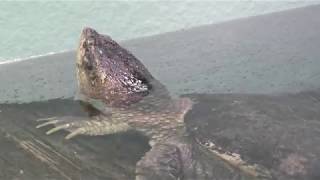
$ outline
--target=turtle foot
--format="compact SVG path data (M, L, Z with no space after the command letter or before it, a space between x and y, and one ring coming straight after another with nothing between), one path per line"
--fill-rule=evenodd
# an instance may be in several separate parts
M98 135L113 134L115 133L127 131L130 127L125 123L114 123L110 121L107 120L109 119L102 119L102 118L98 116L96 117L89 118L81 117L53 117L41 119L36 120L43 123L36 126L36 128L40 128L45 127L50 125L54 125L55 127L47 131L46 134L49 135L53 133L61 130L65 130L71 132L64 138L66 139L70 139L76 136L81 135L89 135L94 136Z
M183 163L181 160L181 153L178 147L174 145L165 143L163 144L156 144L152 147L150 151L146 153L144 157L137 163L136 170L136 176L135 180L151 180L149 179L158 180L177 180L182 179L182 173Z

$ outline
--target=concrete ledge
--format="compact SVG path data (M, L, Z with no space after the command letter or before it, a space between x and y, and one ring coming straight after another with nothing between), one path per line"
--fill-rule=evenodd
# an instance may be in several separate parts
M320 6L311 6L303 8L227 22L219 24L204 26L191 29L127 41L122 43L126 47L141 60L159 80L166 84L171 92L178 94L191 93L264 93L295 92L313 89L320 87L320 50L320 38L319 34L320 24ZM4 64L0 66L0 102L26 102L73 96L75 91L76 83L74 76L74 65L75 53L72 51L28 60L16 63Z

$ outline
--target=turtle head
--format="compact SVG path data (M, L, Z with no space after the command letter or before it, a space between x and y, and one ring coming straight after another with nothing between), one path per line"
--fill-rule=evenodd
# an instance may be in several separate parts
M141 62L128 51L122 47L108 36L100 34L92 28L84 28L81 33L80 42L77 51L77 62L76 60L77 69L78 83L81 93L90 98L101 100L105 103L112 106L122 106L131 104L139 101L144 97L148 95L153 88L152 83L154 79Z

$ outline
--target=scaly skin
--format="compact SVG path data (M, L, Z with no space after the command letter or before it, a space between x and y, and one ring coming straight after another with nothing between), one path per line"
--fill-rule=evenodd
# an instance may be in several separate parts
M166 88L150 74L141 62L125 49L120 46L108 36L99 34L94 30L86 27L82 32L79 45L77 52L77 76L80 93L83 101L88 103L100 112L91 117L63 117L44 119L39 120L45 122L37 126L38 128L52 124L56 127L47 132L47 135L62 129L69 131L71 133L65 137L69 139L80 134L91 135L100 135L124 132L130 129L134 129L141 132L150 138L151 150L137 163L136 176L136 180L153 179L210 179L214 178L214 172L210 170L212 164L220 164L208 158L195 158L195 154L200 151L200 146L190 140L186 131L185 133L184 117L193 104L191 100L187 98L174 99L170 97Z
M102 112L96 116L87 118L83 117L62 117L43 119L38 121L46 121L36 127L38 128L52 124L56 127L47 132L47 135L62 129L69 131L71 133L65 139L69 139L80 134L93 135L99 135L110 134L127 131L132 128L143 133L150 138L150 144L160 146L159 143L167 140L173 137L179 136L184 134L183 116L192 107L192 101L186 98L176 99L172 99L165 87L154 78L139 60L135 58L132 54L120 46L108 36L98 34L95 30L86 27L82 32L79 45L77 52L77 75L79 88L83 101L88 102ZM140 174L136 179L143 179L144 168L137 168L137 173ZM177 169L181 169L182 164L179 161ZM180 177L182 172L178 172L174 177ZM141 161L141 166L147 165Z

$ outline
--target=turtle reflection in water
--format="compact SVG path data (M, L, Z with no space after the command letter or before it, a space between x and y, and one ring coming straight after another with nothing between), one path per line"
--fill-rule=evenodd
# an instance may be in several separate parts
M86 117L66 117L42 119L43 123L36 127L41 127L53 124L55 127L46 133L50 134L63 129L70 132L66 137L66 140L78 135L101 135L118 133L134 129L149 137L151 148L136 165L136 179L194 180L215 179L223 180L238 179L313 179L319 177L316 168L319 163L320 142L319 103L319 94L304 94L271 96L263 95L187 95L176 99L170 96L166 88L150 74L141 62L109 37L98 33L93 29L85 28L82 32L79 46L77 52L77 76L82 101L97 110Z

